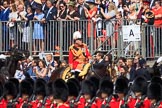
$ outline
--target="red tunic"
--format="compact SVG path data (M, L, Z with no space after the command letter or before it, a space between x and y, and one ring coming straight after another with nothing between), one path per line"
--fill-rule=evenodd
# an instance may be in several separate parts
M81 97L78 103L78 107L76 108L83 108L88 105L88 104L85 99L84 97ZM96 103L96 99L95 102L92 103L91 108L98 108Z
M52 104L51 100L47 99L45 104L45 108L51 108Z
M105 100L98 98L96 100L97 108L101 108L102 105L106 105L106 100ZM116 99L114 98L113 97L109 103L109 108L114 108L116 103Z
M2 99L0 103L0 108L7 108L7 102L8 104L7 100L3 99Z
M17 105L16 103L16 108L22 108L23 105L25 101L21 98L19 98L18 101Z
M162 108L162 101L159 106L158 107L158 108Z
M42 104L43 101L36 100L31 102L32 108L39 108L43 105Z
M72 69L76 70L74 69L82 70L83 69L83 65L85 65L87 61L87 58L90 58L90 54L88 48L86 44L84 44L80 47L76 47L74 44L70 46L69 49L69 63L72 67Z
M141 100L132 98L130 100L129 98L128 107L131 108L135 108L136 103L140 103L138 102ZM143 103L140 108L150 108L151 104L150 100L147 98L146 97Z
M52 104L51 108L70 108L70 106L68 104L64 103L59 105L58 103L58 105L54 104Z

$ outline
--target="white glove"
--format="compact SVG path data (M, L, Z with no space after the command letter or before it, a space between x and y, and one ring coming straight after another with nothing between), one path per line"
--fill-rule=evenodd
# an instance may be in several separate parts
M73 73L76 71L74 70L69 71L72 73Z
M159 57L157 61L157 63L160 63L162 61L162 57Z
M142 17L143 19L147 19L146 18L143 14Z
M90 59L89 60L90 65L94 60Z

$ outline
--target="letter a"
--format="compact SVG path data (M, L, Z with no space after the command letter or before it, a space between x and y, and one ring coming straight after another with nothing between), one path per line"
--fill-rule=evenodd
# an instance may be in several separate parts
M131 28L129 36L134 36L133 31Z

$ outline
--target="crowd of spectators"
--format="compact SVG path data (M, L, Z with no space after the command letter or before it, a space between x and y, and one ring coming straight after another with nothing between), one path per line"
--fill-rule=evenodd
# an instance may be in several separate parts
M103 53L99 52L94 56L93 55L92 61L91 59L95 72L100 71L96 74L103 77L102 75L102 71L104 74L106 78L106 76L110 77L114 83L119 76L124 76L130 80L128 81L132 81L138 76L143 76L148 80L150 80L152 76L156 76L154 75L160 76L162 75L161 71L156 70L157 68L157 64L158 64L162 61L162 57L160 57L154 65L153 67L149 66L144 58L140 55L139 54L134 57L135 58L130 58L120 57L113 60L111 54L108 54L104 55ZM65 69L68 69L69 65L68 65L66 60L60 61L53 58L51 53L50 53L45 55L43 59L40 57L39 59L35 58L34 59L30 56L27 58L19 61L14 77L18 79L20 81L24 79L29 77L33 79L42 78L48 81L52 78L51 75L57 73L58 70L60 78L64 73L65 76L65 74L69 75L68 74L63 72L68 70ZM58 77L56 76L55 76L53 77Z
M67 37L69 30L72 33L78 30L82 32L83 38L86 36L88 38L92 36L91 32L93 28L94 32L94 37L103 35L103 28L106 29L106 36L112 36L115 29L118 29L114 25L118 24L120 26L122 18L129 20L146 19L147 17L141 14L145 11L143 0L76 0L78 1L72 0L59 0L55 1L51 0L40 0L42 1L36 0L3 0L0 5L0 21L8 21L7 25L9 26L9 34L7 34L7 27L3 27L2 36L3 41L6 41L5 35L9 35L9 43L11 48L14 45L15 41L20 41L23 43L21 46L27 45L28 47L30 35L30 25L29 21L34 20L39 22L33 24L33 29L32 38L35 43L33 46L33 50L35 51L39 49L40 52L42 52L46 49L48 51L53 51L55 48L55 46L58 46L60 40L58 40L59 33L58 32L58 24L48 22L51 20L57 21L62 20L64 21L67 20L75 21L84 20L90 21L91 20L95 23L97 23L97 27L92 28L89 22L86 25L82 22L81 26L77 27L79 23L74 23L77 25L70 24L65 26L69 27L65 32L65 28L63 28L63 32L67 35L63 37L63 41L69 39L68 44L71 40ZM157 0L153 0L149 3L151 12L153 10L155 22L151 23L157 26L162 24L162 17L161 13L162 11L161 2ZM14 22L18 21L25 21L25 26L20 25L22 24L17 24L17 28L14 27ZM106 26L104 27L100 24L99 24L101 20L106 20ZM133 21L129 21L129 24L137 24ZM44 24L48 25L47 30L45 28ZM114 40L117 41L117 35ZM88 32L84 35L85 30ZM21 33L22 37L18 37ZM64 43L63 46L67 46ZM115 21L113 20L118 19ZM71 29L74 28L74 30ZM30 48L25 48L28 49Z

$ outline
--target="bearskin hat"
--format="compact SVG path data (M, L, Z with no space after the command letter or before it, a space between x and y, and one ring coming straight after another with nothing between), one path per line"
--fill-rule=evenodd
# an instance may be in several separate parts
M10 78L9 81L13 82L16 86L16 88L19 94L19 80L15 78Z
M55 99L59 99L63 101L64 102L66 102L68 98L69 92L68 87L65 81L61 79L56 79L52 85L53 93L53 95Z
M23 80L20 84L20 90L21 94L26 94L30 96L32 95L33 91L33 87L31 83L27 80Z
M72 80L68 80L67 83L69 90L69 96L73 96L77 97L79 93L80 89L77 84L73 81Z
M9 81L5 83L4 86L4 91L3 89L5 96L8 95L12 95L15 99L16 97L18 92L16 86L13 82Z
M139 77L136 77L133 83L132 88L133 92L141 92L143 96L145 93L146 95L147 87L148 84L146 79L144 78L146 77L141 76L137 76Z
M51 80L49 83L48 81L47 88L47 94L49 95L53 95L52 84L53 82Z
M35 95L41 95L46 96L47 89L46 86L46 81L45 80L40 78L41 79L37 79L34 86L34 91Z
M103 80L102 80L99 87L99 92L101 93L105 93L109 95L111 95L113 92L113 86L114 88L113 82L107 79Z
M94 97L96 94L96 89L97 91L95 84L90 80L84 80L82 83L82 93L84 94L88 94L92 96L90 97Z
M158 83L150 83L148 86L147 93L147 97L150 99L156 99L156 101L158 101L162 99L162 86Z
M91 81L95 84L97 90L98 90L100 81L97 77L93 76L92 76L88 79Z
M79 89L79 92L81 90L81 86L79 80L75 78L72 78L68 79L69 82L69 80L75 83L77 85Z
M162 85L162 79L160 77L156 76L154 76L153 78L152 76L151 83L158 83Z
M0 82L0 96L2 96L3 92L3 84L4 83Z
M29 83L30 81L30 83L33 87L34 89L34 80L31 78L26 78L25 81L26 79Z
M118 93L122 93L127 94L128 90L128 84L129 82L127 78L123 76L122 76L118 77L118 78L115 83L115 92Z

